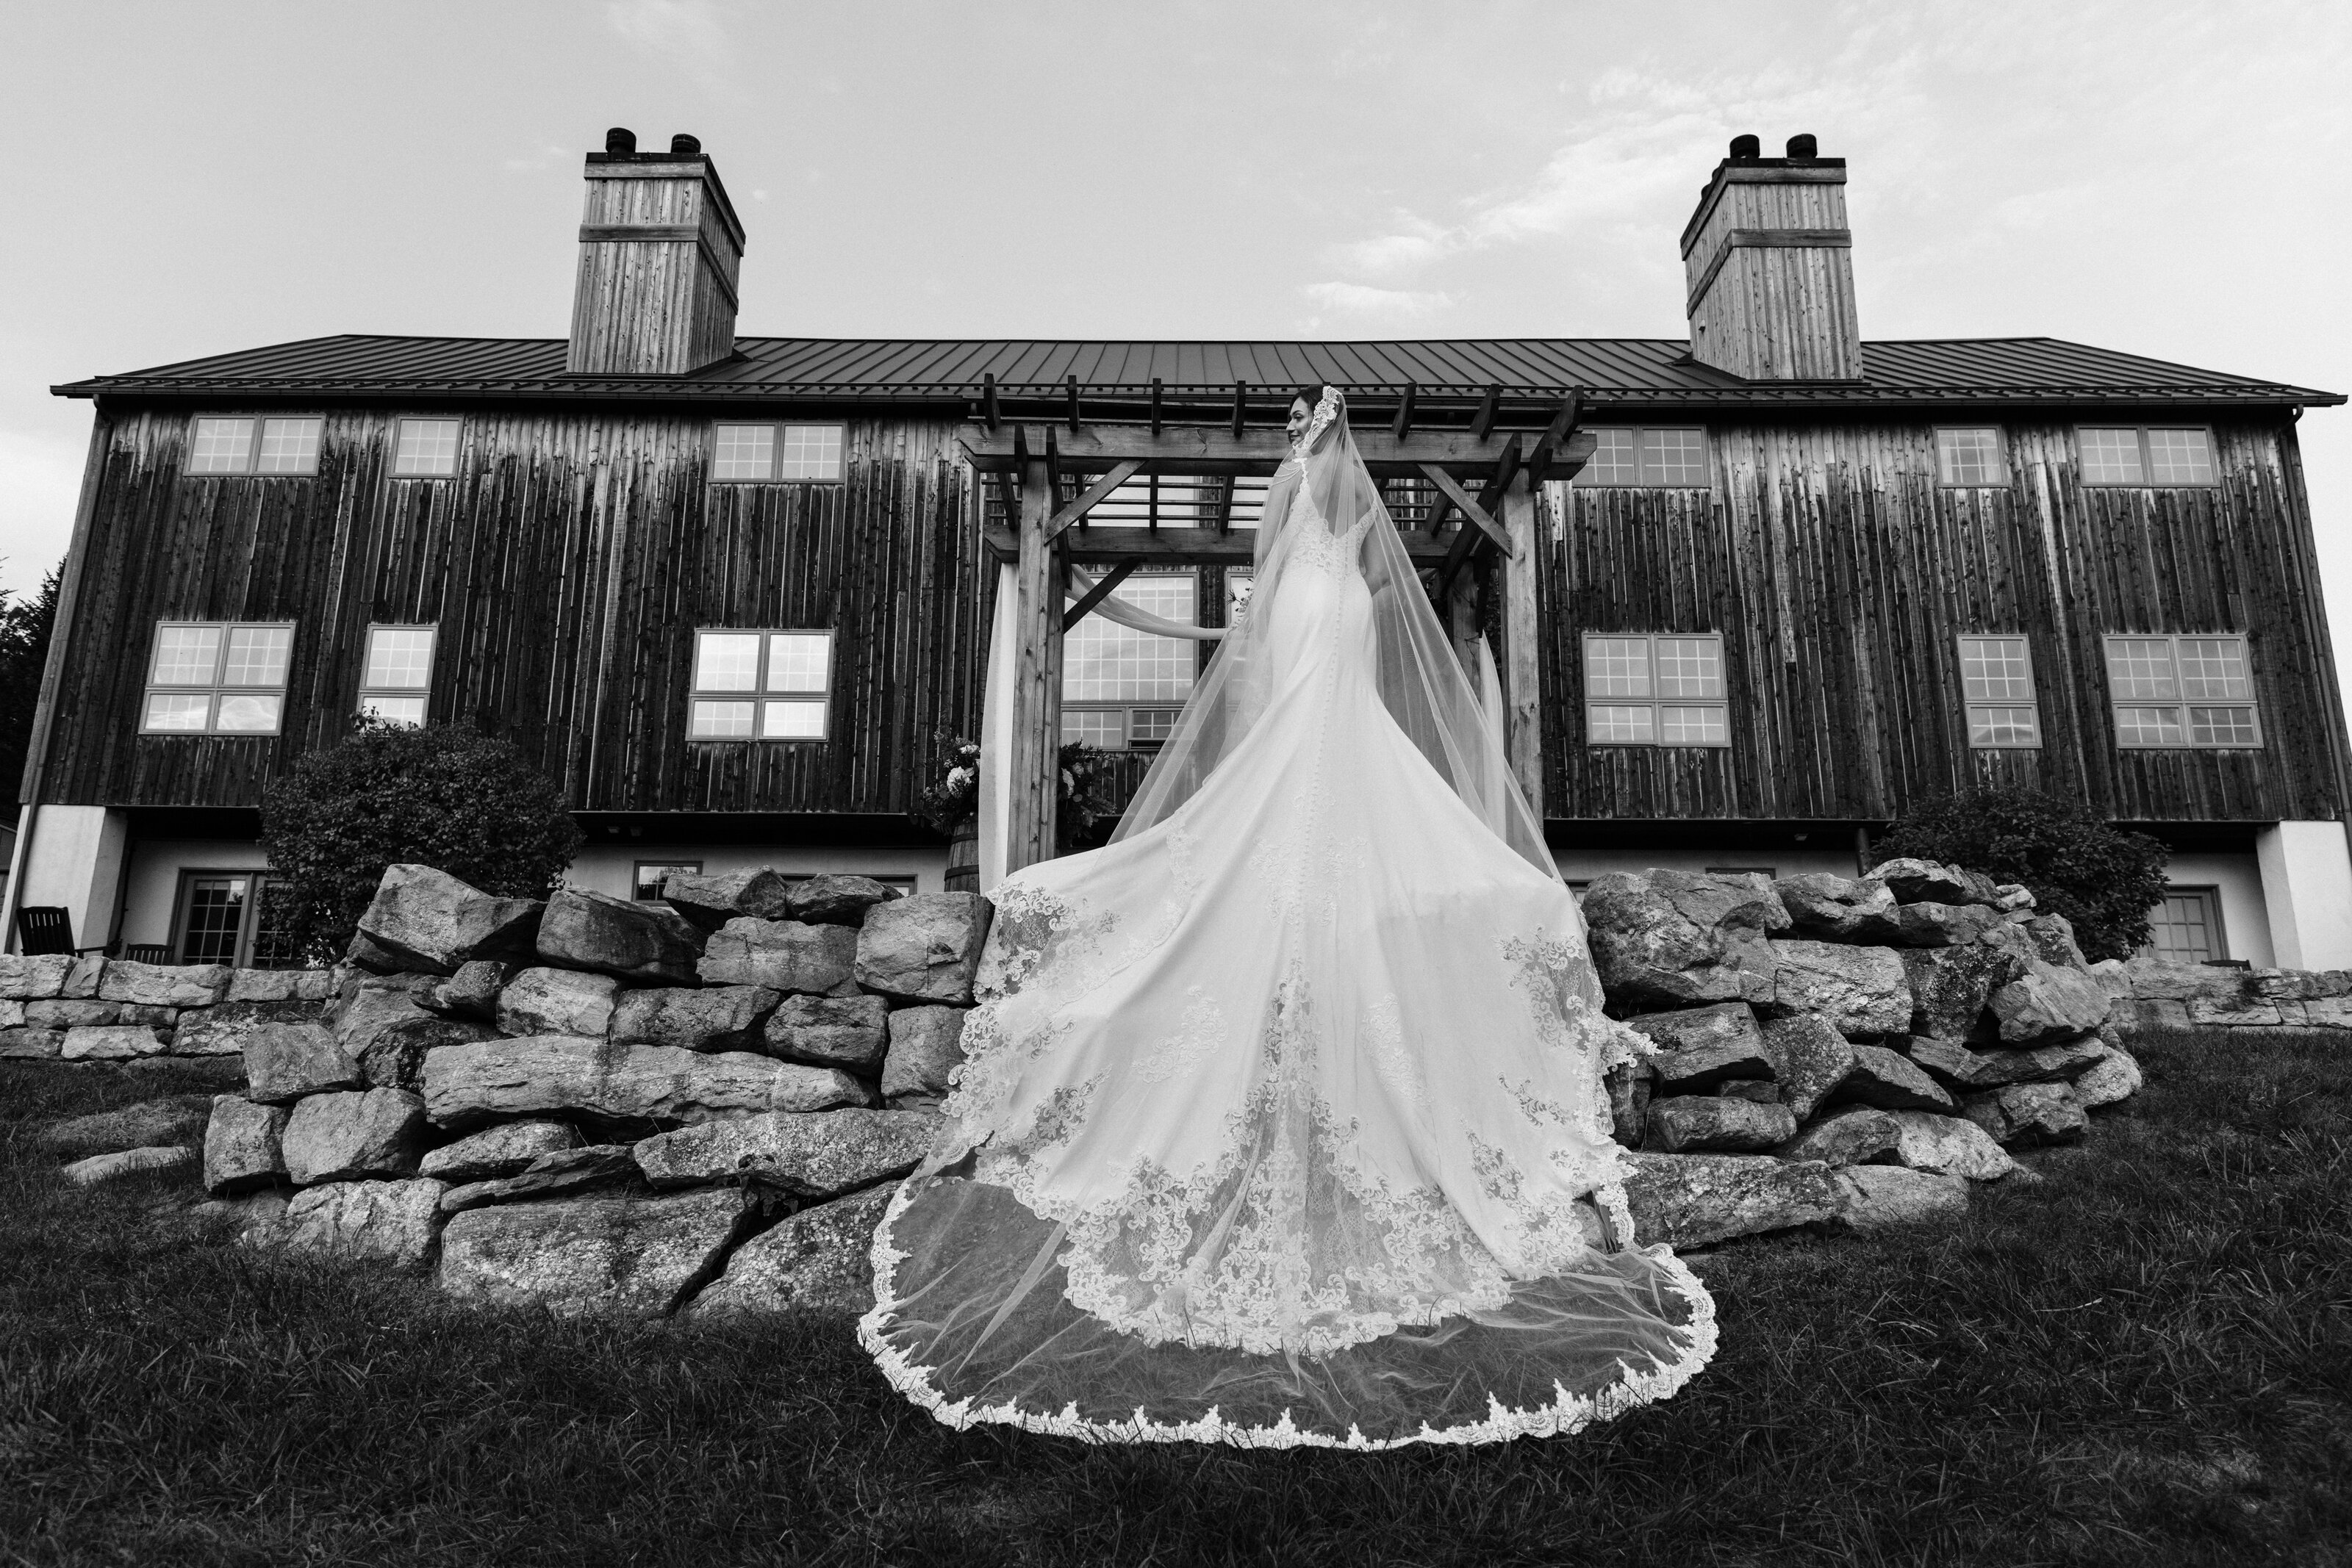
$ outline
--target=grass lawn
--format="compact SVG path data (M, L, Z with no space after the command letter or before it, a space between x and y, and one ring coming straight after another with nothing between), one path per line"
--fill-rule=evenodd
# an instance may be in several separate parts
M1879 1239L1796 1238L1727 1245L1704 1265L1721 1306L1722 1352L1684 1396L1578 1437L1372 1457L1156 1447L1104 1449L998 1430L950 1433L888 1392L839 1322L788 1319L720 1331L454 1311L422 1282L243 1252L153 1209L194 1189L157 1179L70 1194L28 1134L41 1122L199 1085L170 1070L7 1068L0 1091L0 1563L1621 1563L2352 1564L2352 1046L2317 1036L2252 1046L2190 1034L2143 1041L2147 1092L2096 1119L2090 1145L2029 1157L2045 1181L1982 1189L1965 1226Z

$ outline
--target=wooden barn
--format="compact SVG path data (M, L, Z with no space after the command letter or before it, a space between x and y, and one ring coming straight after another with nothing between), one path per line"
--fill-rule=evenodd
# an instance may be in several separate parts
M589 838L574 883L646 897L667 866L856 869L938 888L948 849L907 814L942 733L976 735L997 600L1013 596L1013 863L1049 852L1051 739L1075 736L1118 753L1131 785L1202 667L1199 648L1090 616L1071 564L1152 612L1215 626L1245 599L1254 520L1294 387L1321 380L1345 388L1361 442L1455 636L1488 638L1504 679L1509 751L1570 881L1640 865L1851 873L1870 835L1917 801L1974 779L2032 781L2165 839L2176 852L2158 945L2169 954L2308 967L2352 966L2347 747L2294 428L2303 410L2343 396L2047 339L1863 340L1856 324L1843 164L1800 137L1777 159L1743 136L1712 172L1684 234L1689 332L1672 339L1341 342L917 341L738 338L736 287L746 235L711 161L690 137L648 152L620 131L589 158L572 334L565 341L335 336L61 385L96 415L7 884L9 902L68 909L77 940L177 960L277 961L257 808L268 779L369 712L509 737L561 784Z

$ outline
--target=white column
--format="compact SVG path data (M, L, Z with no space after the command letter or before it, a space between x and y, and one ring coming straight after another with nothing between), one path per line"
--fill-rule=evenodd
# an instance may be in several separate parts
M2275 965L2289 969L2352 968L2352 850L2348 850L2345 823L2332 821L2282 821L2258 834L2256 849Z
M101 807L45 804L29 816L32 841L26 853L22 889L16 902L21 906L63 905L69 913L76 946L96 946L110 941L129 832L125 814Z

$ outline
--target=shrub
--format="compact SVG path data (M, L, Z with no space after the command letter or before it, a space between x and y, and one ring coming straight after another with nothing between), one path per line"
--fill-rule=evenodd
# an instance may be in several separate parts
M285 880L282 942L312 960L338 957L348 946L386 867L397 862L430 865L498 896L545 897L583 839L553 783L533 768L512 745L458 727L406 727L363 720L348 737L331 748L310 754L268 789L262 807L262 843L275 876Z
M2119 830L2091 813L2084 804L2022 789L1986 789L1959 792L1919 806L1873 847L1875 861L1912 856L1961 866L2032 890L2041 910L2067 917L2087 958L2126 958L2150 940L2150 912L2165 892L2166 847L2153 838Z

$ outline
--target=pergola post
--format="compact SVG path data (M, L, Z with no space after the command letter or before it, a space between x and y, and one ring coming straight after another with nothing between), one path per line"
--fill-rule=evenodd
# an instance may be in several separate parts
M1538 624L1537 499L1528 468L1521 468L1511 479L1502 497L1502 522L1509 540L1509 555L1502 561L1504 668L1507 758L1538 821L1545 816L1539 681L1540 629Z
M1049 528L1055 501L1049 465L1043 454L1025 454L1019 468L1018 550L1013 578L1018 634L1014 683L1005 869L1010 872L1052 858L1055 852L1064 607L1059 565Z

